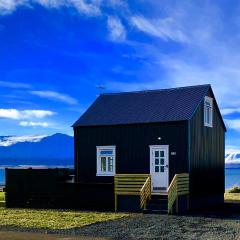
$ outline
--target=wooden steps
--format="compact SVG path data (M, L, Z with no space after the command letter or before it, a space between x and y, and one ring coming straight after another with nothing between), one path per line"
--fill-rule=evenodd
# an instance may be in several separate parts
M167 214L168 212L168 195L166 194L152 194L150 199L145 210L143 210L143 213L156 214Z

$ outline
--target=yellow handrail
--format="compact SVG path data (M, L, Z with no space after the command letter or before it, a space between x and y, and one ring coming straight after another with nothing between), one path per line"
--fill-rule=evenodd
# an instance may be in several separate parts
M115 206L115 211L117 211L117 199L118 195L139 195L140 197L140 208L141 208L146 206L146 201L150 198L149 193L151 197L151 179L150 174L116 174L114 177L114 186Z
M178 214L178 197L182 195L189 195L189 174L187 173L183 173L181 174L175 174L175 175L168 188L168 212L169 214L173 212L173 206L176 200L176 211Z
M141 187L140 196L140 207L146 209L147 202L151 197L151 179L152 178L148 177L145 182L142 188Z

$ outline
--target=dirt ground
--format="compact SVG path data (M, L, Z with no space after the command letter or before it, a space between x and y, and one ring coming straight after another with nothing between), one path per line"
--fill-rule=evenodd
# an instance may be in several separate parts
M0 239L8 240L28 240L35 239L39 240L43 239L50 240L56 239L63 240L80 240L84 239L86 240L95 239L99 240L120 239L170 239L172 240L177 239L216 240L231 240L233 239L240 240L240 215L233 215L230 217L222 217L210 216L206 217L200 216L174 216L162 215L140 214L134 214L127 218L95 224L77 229L54 231L49 231L30 229L15 229L12 227L3 227L0 231ZM24 233L24 231L28 231L28 233Z
M104 238L80 237L80 236L78 237L62 235L50 234L52 235L41 233L35 233L17 232L11 232L13 231L5 232L1 232L0 230L0 240L96 240L104 240Z

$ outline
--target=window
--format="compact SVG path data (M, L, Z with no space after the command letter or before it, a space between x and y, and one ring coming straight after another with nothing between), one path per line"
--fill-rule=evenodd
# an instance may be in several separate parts
M97 176L114 176L115 172L115 157L116 153L115 146L98 146L97 149Z
M213 99L209 97L205 97L204 106L204 126L211 127L213 126Z

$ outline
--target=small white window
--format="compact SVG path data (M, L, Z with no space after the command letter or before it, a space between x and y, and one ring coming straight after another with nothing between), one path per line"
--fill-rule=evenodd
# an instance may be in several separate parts
M211 127L213 127L213 99L209 97L205 97L204 106L204 126Z
M116 151L116 147L114 146L97 146L97 176L114 176L115 174L115 169Z

